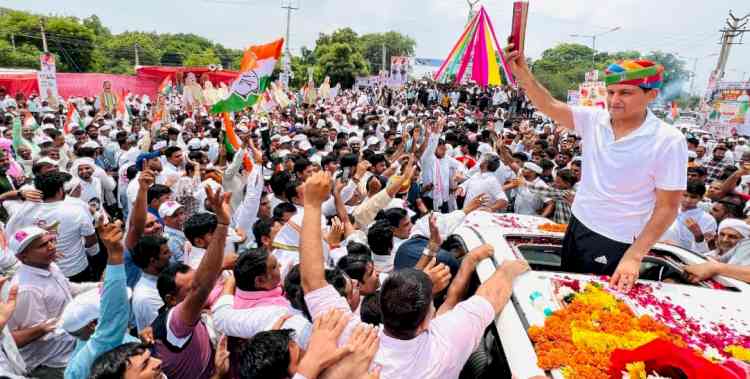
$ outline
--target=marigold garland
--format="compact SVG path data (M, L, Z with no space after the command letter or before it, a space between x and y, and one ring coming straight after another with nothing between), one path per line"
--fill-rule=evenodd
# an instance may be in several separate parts
M607 379L611 353L615 348L633 349L641 346L657 338L663 338L679 346L687 346L682 338L670 332L669 328L648 316L638 316L624 303L602 289L589 283L582 292L576 295L570 304L547 317L543 327L532 326L529 330L529 335L534 344L538 359L538 366L543 369L561 369L565 378L590 379ZM639 371L632 367L633 374Z
M563 233L565 232L567 228L567 224L547 223L545 223L538 226L539 230L550 232L559 233Z

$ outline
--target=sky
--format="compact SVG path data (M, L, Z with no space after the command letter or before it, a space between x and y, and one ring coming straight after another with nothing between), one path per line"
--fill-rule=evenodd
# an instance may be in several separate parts
M444 59L467 23L468 6L465 0L183 0L178 1L148 0L0 0L0 6L39 13L83 17L95 14L115 33L126 31L156 31L162 33L195 33L233 48L244 48L251 44L266 42L285 34L286 12L281 6L289 1L299 9L292 12L290 42L294 54L303 46L312 47L319 33L329 33L337 28L350 27L359 33L381 32L394 30L410 36L417 41L416 57ZM720 32L731 9L739 17L750 13L750 1L740 0L531 0L527 32L526 55L537 59L544 50L561 43L577 42L591 46L591 38L572 38L571 34L593 35L617 27L621 29L597 37L596 47L598 51L638 50L645 53L654 50L676 53L685 58L689 71L696 61L695 92L705 89L710 71L715 67L719 50ZM750 32L745 35L746 44L733 46L727 66L726 80L750 80ZM512 0L485 0L478 3L485 6L494 24L499 40L510 31Z

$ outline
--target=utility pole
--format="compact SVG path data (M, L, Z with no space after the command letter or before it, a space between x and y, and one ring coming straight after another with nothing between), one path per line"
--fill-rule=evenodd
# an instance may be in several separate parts
M722 46L714 73L714 78L718 81L722 79L725 74L726 66L731 48L732 45L738 45L743 43L742 40L743 34L749 30L747 26L750 21L750 13L742 17L736 17L730 9L729 16L726 21L726 27L721 30L722 34L721 43Z
M284 85L288 87L291 69L291 59L290 38L290 34L291 12L300 8L293 5L294 0L282 0L282 9L286 9L287 13L286 22L286 29L285 50L283 64L284 71L282 75L282 82L284 82Z
M48 53L48 48L45 31L44 28L44 21L42 20L40 20L40 24L41 34L43 46L43 51L46 53Z
M388 69L386 67L387 62L386 61L386 46L384 42L382 44L381 64L381 70L384 71L388 71Z
M592 42L592 65L595 69L596 65L596 38L606 34L620 30L622 27L618 26L597 34L588 35L580 34L571 34L570 37L581 38L591 38Z
M135 65L136 69L139 65L140 67L139 57L139 53L138 48L139 46L136 42L134 45L135 61Z

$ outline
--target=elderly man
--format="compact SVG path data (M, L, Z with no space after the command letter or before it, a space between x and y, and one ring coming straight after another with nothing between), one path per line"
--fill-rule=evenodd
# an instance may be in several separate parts
M543 170L540 166L532 162L525 162L521 170L520 175L528 186L518 186L516 189L514 205L514 212L518 214L529 215L539 215L544 205L550 199L544 199L528 188L548 188L548 186L540 177ZM513 184L521 184L520 180L513 182Z
M750 225L743 221L738 219L725 219L719 226L719 233L715 250L708 254L709 260L704 263L686 266L685 271L688 275L688 279L693 282L699 282L713 277L719 275L730 277L750 283Z
M567 271L613 275L609 283L621 290L629 290L638 277L642 260L675 219L686 183L687 149L685 138L678 129L664 123L649 111L648 104L657 98L663 79L663 67L647 60L623 61L610 65L604 73L604 80L607 85L607 110L585 107L572 107L553 98L545 88L537 82L528 67L522 52L512 51L508 58L512 71L520 86L537 109L565 128L574 129L582 138L583 169L580 186L572 207L573 216L567 229L562 254L562 268Z
M492 154L486 154L482 156L480 166L480 173L471 177L461 185L458 191L459 194L463 193L465 196L465 202L469 202L478 196L487 195L484 205L494 212L504 211L508 204L506 195L495 173L501 166L500 158L496 155Z
M111 86L111 82L107 81L104 81L103 86L103 90L97 98L95 105L98 110L108 113L114 113L118 106L118 100L117 95L113 93Z
M36 226L30 226L18 230L10 235L9 247L22 263L11 283L18 286L17 305L15 312L8 322L8 326L23 358L33 377L44 378L61 378L75 345L75 338L56 329L57 318L61 316L66 305L78 294L96 287L96 283L79 284L71 283L54 262L58 254L56 246L56 235Z

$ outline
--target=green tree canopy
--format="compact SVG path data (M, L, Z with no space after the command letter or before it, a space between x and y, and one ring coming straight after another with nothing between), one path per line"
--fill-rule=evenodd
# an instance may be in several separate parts
M136 45L141 65L203 65L220 62L225 69L238 69L242 51L228 48L202 37L192 34L161 34L152 32L129 31L114 35L95 14L80 20L73 17L42 16L26 12L0 8L0 60L0 66L37 69L39 65L39 56L42 50L40 23L44 22L49 51L56 56L60 72L134 73Z
M566 99L568 90L576 90L579 84L585 80L585 74L593 69L604 70L610 63L625 59L637 59L641 57L655 61L665 67L664 85L662 91L662 99L668 100L685 95L682 88L689 75L685 67L685 63L673 54L656 51L643 55L637 51L627 51L610 53L604 52L597 52L594 57L594 51L589 47L579 44L564 43L550 49L545 50L540 58L532 62L532 69L535 76L550 92L556 98L562 100Z

